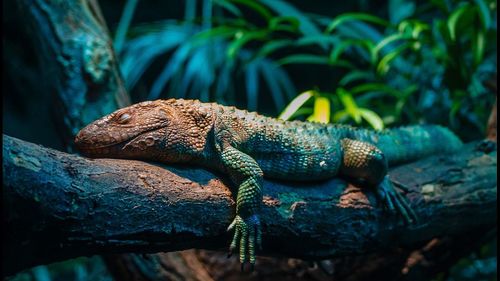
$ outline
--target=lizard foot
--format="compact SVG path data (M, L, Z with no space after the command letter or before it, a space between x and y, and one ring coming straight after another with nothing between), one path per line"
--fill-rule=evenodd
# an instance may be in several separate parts
M228 228L228 231L232 231L234 228L235 232L230 246L228 258L235 252L238 245L239 245L239 257L241 265L241 269L243 272L245 263L249 261L251 270L252 272L256 261L255 248L256 244L261 250L261 236L262 236L260 223L259 219L257 215L253 215L247 218L242 218L238 214Z
M495 150L496 150L497 145L496 142L493 141L488 139L485 139L481 141L476 145L476 150L481 151L485 153L489 153Z
M387 175L377 188L377 195L379 198L390 211L401 215L405 223L409 224L417 222L417 216L409 205L405 197L395 189L393 185L390 181Z

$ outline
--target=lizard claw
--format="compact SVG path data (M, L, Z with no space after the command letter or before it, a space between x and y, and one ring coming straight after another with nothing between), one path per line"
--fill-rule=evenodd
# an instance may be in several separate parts
M228 232L229 231L234 229L235 231L229 250L228 259L235 251L238 245L239 247L239 257L241 264L241 270L244 271L244 267L245 263L250 262L250 270L253 271L256 259L255 252L255 247L257 244L260 248L261 240L261 233L260 222L258 216L254 215L244 219L238 215L237 216L228 228Z
M475 146L476 150L486 153L489 153L495 150L496 150L497 145L496 142L493 141L488 139L485 139L481 141Z
M409 205L405 197L396 190L393 185L389 180L387 175L377 189L377 194L379 199L383 201L385 206L392 212L396 213L402 216L404 223L408 225L417 222L417 216Z

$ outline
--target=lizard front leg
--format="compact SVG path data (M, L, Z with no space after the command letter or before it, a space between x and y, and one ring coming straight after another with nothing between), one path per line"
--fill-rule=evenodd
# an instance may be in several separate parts
M239 186L237 196L236 217L228 228L228 231L235 230L234 236L230 245L230 254L234 252L239 244L240 260L243 269L245 262L249 261L252 269L255 263L255 245L261 247L261 227L259 217L259 213L262 202L262 191L263 173L256 161L253 158L231 146L227 145L223 149L221 154L222 162L233 182Z
M354 179L359 179L376 188L376 193L379 198L390 211L397 212L401 215L406 223L416 222L417 218L415 214L403 196L394 188L387 175L388 165L383 153L376 147L369 143L345 138L341 140L343 156L340 173Z

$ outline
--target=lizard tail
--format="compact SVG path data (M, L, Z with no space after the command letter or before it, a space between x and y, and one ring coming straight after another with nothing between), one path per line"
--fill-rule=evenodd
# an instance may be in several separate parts
M388 161L389 165L397 164L414 161L421 158L435 154L444 153L451 153L459 150L462 145L463 145L459 138L448 129L438 125L420 125L396 128L377 132L369 130L349 130L346 136L362 141L366 141L375 145L383 152Z

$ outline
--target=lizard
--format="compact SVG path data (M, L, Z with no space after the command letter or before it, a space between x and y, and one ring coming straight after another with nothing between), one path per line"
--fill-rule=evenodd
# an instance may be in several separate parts
M450 153L461 148L462 142L449 130L438 125L418 125L375 131L338 124L328 124L300 121L285 121L214 103L203 103L197 100L170 99L141 102L118 110L91 123L79 131L75 138L75 145L83 155L96 158L118 158L156 161L166 163L192 163L225 173L238 188L236 199L236 216L227 229L234 232L229 249L229 256L238 250L242 269L247 262L254 269L256 247L262 248L262 233L259 212L263 197L262 191L263 177L298 181L327 179L336 176L374 188L378 196L388 210L401 216L406 224L414 222L417 218L403 195L395 189L388 176L388 167L438 153Z

